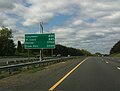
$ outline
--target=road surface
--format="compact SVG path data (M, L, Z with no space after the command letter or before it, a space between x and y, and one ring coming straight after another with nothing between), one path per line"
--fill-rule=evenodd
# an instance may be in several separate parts
M90 57L84 60L80 59L75 59L60 63L50 66L46 67L46 69L37 72L31 73L23 73L0 80L0 91L47 91L51 90L58 91L120 91L120 59L118 58L113 58L107 57L109 58L97 57Z

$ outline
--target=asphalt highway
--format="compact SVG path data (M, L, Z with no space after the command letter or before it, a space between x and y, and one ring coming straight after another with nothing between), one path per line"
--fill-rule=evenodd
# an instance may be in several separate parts
M79 67L68 77L57 87L56 86L55 91L120 91L120 63L119 63L115 60L112 58L112 62L109 57L109 59L103 58L90 58L88 59Z
M90 57L86 59L75 59L60 63L50 66L46 67L46 69L37 72L26 74L28 73L23 73L13 76L6 78L0 80L0 91L51 91L49 90L54 91L120 91L120 65L119 58L115 59L117 58L106 57L108 58L102 57Z

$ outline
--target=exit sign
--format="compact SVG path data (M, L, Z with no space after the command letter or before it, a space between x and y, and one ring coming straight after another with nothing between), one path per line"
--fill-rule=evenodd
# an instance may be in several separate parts
M55 47L55 34L54 33L50 33L48 34L25 34L25 49L54 49Z

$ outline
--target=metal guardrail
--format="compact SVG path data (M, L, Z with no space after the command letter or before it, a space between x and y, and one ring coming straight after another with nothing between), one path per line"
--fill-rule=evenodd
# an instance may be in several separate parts
M21 59L23 58L18 59L20 58L15 59L17 58L13 58L11 59L12 58L8 59L9 58L5 59L0 59L0 66L5 66L17 64L24 63L32 62L37 61L39 61L39 58L30 58L28 61L28 58L25 58ZM57 57L44 57L43 60L54 59L59 58Z
M21 67L19 66L24 66L36 64L45 63L49 62L54 61L65 59L68 59L68 57L63 57L65 58L59 58L46 60L41 61L37 61L33 62L23 63L12 65L5 66L1 66L0 69L4 69L14 67L19 67L17 66Z
M16 64L24 63L37 61L40 60L38 58L34 58L33 60L33 58L28 60L27 58L25 59L11 59L9 62L7 58L7 60L3 59L5 60L0 59L0 66L4 66Z
M22 71L20 70L24 67L27 67L29 69L30 66L37 67L35 66L39 67L37 66L41 67L39 66L45 66L49 65L60 62L65 61L65 60L75 58L73 57L63 57L61 58L51 59L40 61L31 62L25 63L16 64L12 65L2 66L0 68L0 74L2 74L2 70L3 71L7 72L6 71L10 73L8 74L11 74L15 71Z

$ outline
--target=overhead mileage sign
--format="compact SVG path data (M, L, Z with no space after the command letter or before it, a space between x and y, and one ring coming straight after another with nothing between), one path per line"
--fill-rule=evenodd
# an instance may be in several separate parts
M54 33L50 33L48 34L25 34L25 49L54 49L55 47L55 34Z

